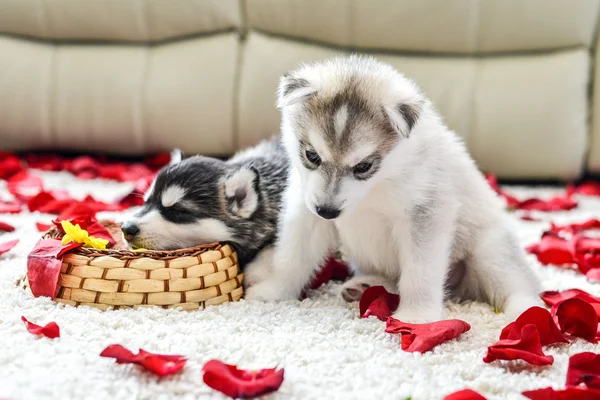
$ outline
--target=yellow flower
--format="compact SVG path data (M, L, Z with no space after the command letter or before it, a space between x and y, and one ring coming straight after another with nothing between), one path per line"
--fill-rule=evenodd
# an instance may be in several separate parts
M98 249L106 249L107 243L108 245L108 240L100 238L96 238L92 236L89 236L88 232L80 227L79 224L73 225L70 221L64 220L60 222L65 234L62 239L61 243L65 245L72 242L84 244L84 247L90 247Z
M132 250L134 252L148 251L148 249L142 248L137 248Z

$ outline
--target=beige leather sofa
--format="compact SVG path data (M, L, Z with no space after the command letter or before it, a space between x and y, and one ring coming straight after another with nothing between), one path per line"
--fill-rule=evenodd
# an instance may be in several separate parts
M594 50L600 0L135 0L0 0L0 149L63 149L137 154L180 147L189 153L226 155L278 132L279 117L273 101L279 75L303 61L318 60L342 53L357 52L373 53L415 79L438 107L449 125L463 137L481 168L505 178L575 178L585 171L600 172L600 82L592 83L599 69Z

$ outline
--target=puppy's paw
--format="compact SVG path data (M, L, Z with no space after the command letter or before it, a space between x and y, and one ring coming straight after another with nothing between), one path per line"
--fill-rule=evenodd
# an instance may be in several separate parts
M247 265L244 269L244 274L243 285L246 290L252 286L253 286L268 279L268 278L272 273L273 267L271 263L261 262L263 260L255 260Z
M400 321L407 323L417 324L428 323L443 320L445 317L445 313L443 309L433 309L435 308L427 309L415 309L403 308L400 306L398 310L391 316Z
M249 301L261 301L265 302L274 301L279 301L294 300L295 296L285 290L280 282L269 279L255 284L249 287L245 291L244 298Z
M342 297L348 302L359 301L362 295L367 288L374 286L384 286L388 292L395 292L395 285L393 281L390 281L380 276L374 275L363 275L354 277L343 284L341 292Z
M513 295L507 299L503 310L508 319L512 321L519 317L523 312L531 307L536 306L543 306L542 301L538 297L534 296L523 296Z

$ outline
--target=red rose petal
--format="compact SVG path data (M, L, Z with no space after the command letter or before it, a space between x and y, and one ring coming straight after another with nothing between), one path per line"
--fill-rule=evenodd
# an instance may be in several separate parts
M236 366L227 364L217 360L209 360L203 367L203 381L210 387L232 398L248 398L255 397L276 391L282 385L284 378L284 369L263 369L256 371L251 371L239 369Z
M1 255L9 251L16 246L19 241L19 239L15 239L13 240L1 243L0 244L0 255Z
M62 157L58 155L54 154L37 154L31 153L26 155L26 159L29 167L34 169L38 169L48 171L61 171L64 167L64 161Z
M92 179L96 178L99 174L101 167L100 163L97 160L90 156L82 156L74 158L70 166L69 171L79 178L82 179Z
M539 333L535 325L529 324L523 327L520 334L520 338L515 340L508 340L510 339L501 340L488 348L488 352L486 356L483 360L486 364L498 360L515 360L519 359L534 365L549 365L553 363L553 357L545 355L542 350Z
M176 355L167 355L151 353L139 348L138 354L134 354L123 346L114 344L107 347L100 353L100 357L115 358L117 364L125 364L130 363L137 364L161 377L176 373L182 369L188 360L184 356Z
M458 391L448 395L444 397L444 400L486 400L486 398L480 394L470 389L464 389L459 391Z
M101 357L115 358L117 363L121 364L128 363L134 363L136 360L136 356L129 350L121 345L115 344L106 347L100 354Z
M506 326L502 331L500 336L500 340L515 340L520 339L523 327L529 324L535 325L538 331L541 345L547 345L557 343L568 343L568 341L561 332L554 321L549 311L541 307L534 306L523 312L516 320L516 321Z
M49 230L52 225L51 224L47 224L41 223L37 222L39 223L36 223L36 226L39 232L45 232Z
M600 399L600 391L586 388L581 388L569 387L563 390L555 390L550 387L546 387L548 388L538 389L524 392L521 394L531 400L596 400Z
M23 169L20 159L15 155L11 153L5 152L0 151L0 179L7 179L16 174Z
M573 263L574 244L552 232L547 232L543 234L540 242L531 245L526 248L528 252L537 256L539 262L544 265L552 264L554 265L569 264Z
M586 277L589 281L594 282L600 282L600 268L592 268L594 269L590 269L586 274Z
M548 212L557 211L567 211L577 207L578 203L570 198L565 196L557 196L547 200L543 200L538 198L534 198L528 199L517 204L515 208L522 210L532 210Z
M348 265L338 260L334 256L330 256L330 257L326 259L322 268L312 280L309 287L311 289L315 289L328 282L331 280L341 280L345 279L350 275L350 271Z
M166 376L180 371L186 364L187 360L184 356L176 355L166 355L149 353L142 349L139 349L139 353L136 357L137 362L145 368L159 376Z
M574 336L583 338L591 342L596 342L599 319L595 309L591 304L580 298L572 298L556 304L552 307L552 312L556 317L562 332Z
M525 214L521 216L520 219L524 221L539 222L540 220L536 218L535 218L529 214Z
M26 199L32 197L42 190L43 184L41 178L32 174L27 170L23 170L13 176L7 180L7 190L18 199Z
M570 356L567 374L566 386L577 386L583 383L589 388L600 389L600 354L596 354L591 352L584 352Z
M589 196L600 196L600 183L593 181L582 182L579 186L568 185L567 190L567 194L570 196L574 194L584 195Z
M385 321L398 307L400 300L400 296L396 294L391 294L382 286L374 286L366 289L362 295L359 303L359 307L361 318L367 318L372 315L376 316L380 320Z
M551 307L558 303L568 299L575 298L579 298L591 304L595 303L600 304L600 298L594 296L582 290L578 289L571 289L560 292L556 291L549 291L543 292L540 296L547 305Z
M35 297L43 296L54 297L62 263L61 258L66 252L81 246L79 243L73 243L63 246L59 240L55 239L43 239L37 242L33 250L29 253L27 261L27 275L32 293Z
M53 339L60 336L60 328L55 322L51 322L47 324L43 327L32 323L27 320L23 315L21 319L25 324L28 331L33 334L38 335L42 335L47 337Z
M551 223L550 231L557 234L562 232L575 233L579 233L587 230L591 230L600 229L600 220L596 219L590 219L580 223L576 223L564 225L556 225L553 223Z
M456 338L470 329L470 325L463 321L455 319L450 320L446 320L423 324L412 324L404 323L391 317L386 321L386 332L396 334L401 334L401 346L403 350L410 352L425 352L429 351L438 345L445 342Z
M169 153L159 153L148 157L144 159L144 164L156 169L159 169L166 165L170 163L171 159L171 154Z
M15 202L9 203L7 203L0 201L0 213L10 213L14 214L19 213L21 212L22 208L21 204Z
M0 232L12 232L16 229L13 226L5 222L0 221Z

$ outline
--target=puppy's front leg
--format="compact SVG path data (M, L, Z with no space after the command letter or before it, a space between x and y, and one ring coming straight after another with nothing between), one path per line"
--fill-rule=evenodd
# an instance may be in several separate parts
M251 286L246 290L245 299L250 300L275 301L297 299L315 272L321 265L330 248L334 245L337 236L335 225L312 214L305 205L300 190L298 186L289 188L281 218L279 237L276 243L272 260L273 264L273 271L266 279Z
M444 316L444 284L450 260L450 250L453 231L454 213L450 210L439 210L429 207L416 207L402 224L397 224L394 229L394 238L399 242L401 272L398 287L401 298L399 307L392 317L407 323L420 323L441 320Z

